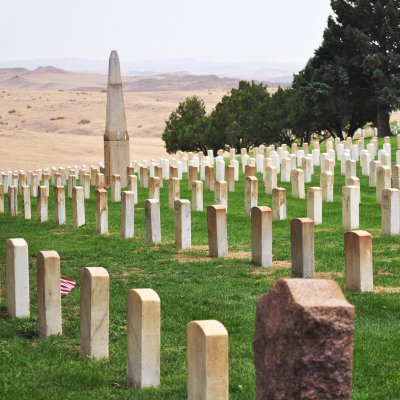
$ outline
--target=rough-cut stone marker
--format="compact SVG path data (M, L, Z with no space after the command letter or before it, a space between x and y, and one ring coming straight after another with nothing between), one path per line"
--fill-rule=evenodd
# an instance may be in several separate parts
M45 186L39 186L38 189L38 199L37 206L38 218L39 222L46 222L48 219L48 204L47 187Z
M137 176L135 175L132 175L128 176L128 191L132 191L134 194L134 203L135 205L138 204L138 195L137 180Z
M106 123L104 137L104 153L105 175L105 181L108 188L111 184L111 179L112 175L116 174L121 176L121 183L122 187L127 187L127 168L130 164L129 145L129 138L127 130L121 77L119 59L116 51L112 51L109 60L107 96Z
M228 191L230 192L234 192L235 190L235 167L232 165L226 165L225 168L225 178L227 182L228 186Z
M359 228L359 212L358 189L356 186L342 186L342 224L343 228L351 230Z
M113 174L111 178L111 202L120 202L121 200L121 179L120 175Z
M314 278L314 223L312 219L308 218L291 219L291 245L292 267L292 276L298 278Z
M222 205L226 208L227 212L228 210L228 193L227 182L225 181L216 181L214 185L215 195L215 204Z
M149 198L159 200L160 198L160 179L157 177L151 177L149 181Z
M322 279L279 279L268 293L262 296L257 303L255 336L253 343L256 373L256 400L277 399L350 400L352 392L352 370L355 310L353 306L349 304L335 281Z
M158 200L150 199L145 200L145 212L146 234L146 238L147 242L154 243L161 243L161 231L160 208L160 204ZM171 179L177 179L176 177Z
M193 182L192 189L192 211L203 211L203 182L199 180L197 180Z
M272 212L273 220L285 220L286 218L286 189L284 188L274 188L272 192Z
M38 302L39 326L39 332L41 336L47 336L61 334L62 330L61 298L60 291L60 257L56 251L42 251L37 254L37 280Z
M227 223L226 214L226 210L224 206L218 205L211 205L207 207L208 236L209 255L212 257L226 257L228 254Z
M258 207L253 207L251 210L252 241L252 262L263 267L272 267L272 211L269 207L263 206Z
M4 186L1 182L0 187L0 213L4 213L5 212L4 203Z
M17 238L13 239L8 239L6 243L6 271L7 293L7 314L13 317L29 317L30 315L29 277L29 271L28 246L25 240L21 238Z
M106 269L99 267L89 267L81 269L80 278L81 282L80 295L80 355L83 357L90 357L96 359L108 358L109 332L109 275Z
M345 258L346 280L346 288L349 290L359 292L373 292L373 277L372 254L372 238L371 234L365 231L359 230L360 231L345 232Z
M23 185L22 188L22 195L23 209L24 219L31 219L31 204L30 191L30 187L25 185Z
M85 225L85 209L84 192L84 188L81 186L76 186L73 188L72 195L73 221L73 224L74 228L78 228L84 225Z
M154 290L150 289L132 289L128 291L127 304L127 383L128 387L140 388L145 387L156 387L160 385L160 298Z
M264 181L265 193L267 194L271 194L273 189L274 188L278 186L277 183L277 168L274 166L267 166L265 169L265 176Z
M252 207L256 207L258 203L258 181L256 177L254 176L249 176L245 178L245 215L250 216Z
M64 186L55 186L54 189L54 212L55 224L58 225L64 225L66 222L66 218L65 197L65 190Z
M321 188L317 187L309 187L307 193L307 217L314 221L314 225L318 225L322 224L322 192Z
M372 160L370 163L369 185L369 187L376 187L377 168L382 165L381 164L380 162L376 160Z
M95 191L96 205L96 232L99 234L108 234L108 210L107 191L104 189L98 189Z
M191 249L191 205L189 200L179 200L175 200L174 206L175 216L175 244L178 249Z
M380 166L377 168L376 175L376 200L378 204L381 204L382 200L382 190L391 187L391 168L386 166Z
M98 173L96 176L96 189L105 189L106 186L105 181L105 175L102 173Z
M304 174L303 170L299 169L293 169L291 172L291 184L292 196L296 198L304 199L305 197L304 175Z
M381 220L382 234L391 235L396 235L400 233L400 190L396 189L387 188L382 190L382 197L381 212L382 210Z
M228 400L229 396L228 338L228 333L224 326L218 321L214 320L207 320L205 321L193 321L188 324L187 353L187 367L188 373L187 378L188 400Z
M18 188L19 187L10 185L8 188L8 209L9 215L14 216L18 215Z
M214 166L210 165L206 165L205 168L205 190L210 191L214 191L214 180L215 182L214 175Z
M121 228L120 233L122 238L132 238L134 235L134 193L131 191L123 191L121 194Z
M169 209L174 210L174 201L180 198L180 180L177 178L170 178L169 183Z

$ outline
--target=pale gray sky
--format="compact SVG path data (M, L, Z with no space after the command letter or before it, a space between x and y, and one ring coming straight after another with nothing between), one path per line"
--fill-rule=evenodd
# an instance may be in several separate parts
M77 57L87 59L106 59L112 49L117 49L120 57L126 61L180 58L190 57L203 60L230 62L260 60L305 62L320 44L328 16L330 12L330 0L0 0L0 61L45 58L64 58Z

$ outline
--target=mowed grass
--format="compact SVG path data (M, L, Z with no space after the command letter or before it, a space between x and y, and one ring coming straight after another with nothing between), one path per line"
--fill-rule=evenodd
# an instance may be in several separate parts
M207 256L207 212L192 213L192 250L178 252L174 245L174 212L168 209L168 182L161 191L162 245L150 245L145 242L144 204L149 189L139 189L139 203L135 209L135 238L126 240L119 237L120 205L109 202L109 236L95 234L95 209L93 188L91 199L86 202L86 225L78 230L72 227L71 199L67 199L67 226L54 225L53 196L49 198L49 222L37 222L36 200L32 199L33 220L25 221L20 213L17 217L0 214L0 399L186 399L186 326L192 320L218 319L229 331L229 357L230 399L253 399L255 390L252 342L254 332L256 303L261 294L266 293L278 278L290 278L290 218L306 217L306 201L292 198L290 184L279 184L287 189L287 221L273 221L273 249L274 269L265 269L252 265L250 218L244 215L244 187L242 175L234 193L229 193L228 230L230 256L225 259L212 259ZM323 225L315 227L315 257L316 278L334 278L342 288L349 302L356 306L356 321L353 384L353 399L400 399L400 236L381 236L381 211L375 200L375 188L368 188L368 178L362 176L358 165L357 173L361 180L362 202L360 209L360 228L373 233L373 252L375 292L370 294L349 293L345 290L344 267L344 230L341 226L341 190L344 182L338 161L336 165L334 202L323 206ZM126 299L128 290L133 288L152 288L159 294L161 301L161 386L156 389L133 390L126 388L125 370L126 362ZM79 357L79 278L82 267L105 267L110 275L110 355L108 360L96 361ZM78 280L78 286L62 301L63 335L46 338L38 336L36 273L36 254L42 250L56 250L61 256L61 275ZM5 255L6 239L23 237L29 245L30 267L31 317L26 320L6 317ZM271 206L271 196L264 193L261 174L259 177L259 205ZM185 176L181 183L181 198L191 199ZM204 192L204 206L214 204L214 193ZM311 183L305 187L319 186L319 167L317 167ZM392 137L392 160L395 160L396 142Z

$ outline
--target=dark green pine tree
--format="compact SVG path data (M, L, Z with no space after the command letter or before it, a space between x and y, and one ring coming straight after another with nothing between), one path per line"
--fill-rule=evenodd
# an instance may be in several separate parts
M373 122L377 124L379 136L390 135L389 117L391 112L400 106L400 0L331 0L331 5L334 12L334 17L330 19L330 28L336 36L336 48L331 50L336 57L335 61L346 69L349 79L349 95L353 103L353 108L357 110L355 102L359 101L363 106L362 110L357 111L365 113L365 109L373 105L375 109ZM365 102L365 96L371 97Z

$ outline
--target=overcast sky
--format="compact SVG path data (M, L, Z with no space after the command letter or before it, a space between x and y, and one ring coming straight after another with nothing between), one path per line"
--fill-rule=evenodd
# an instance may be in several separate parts
M116 49L121 59L127 61L184 58L188 57L204 60L229 62L242 61L288 61L305 62L321 42L322 36L330 10L330 0L0 0L0 61L46 58L66 58L103 59L108 58L111 49Z

